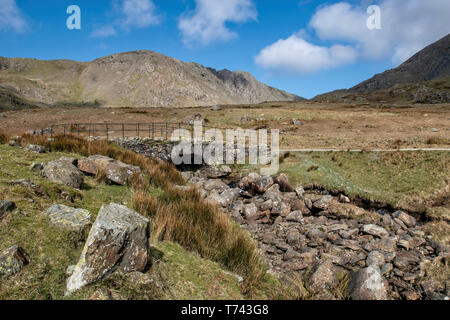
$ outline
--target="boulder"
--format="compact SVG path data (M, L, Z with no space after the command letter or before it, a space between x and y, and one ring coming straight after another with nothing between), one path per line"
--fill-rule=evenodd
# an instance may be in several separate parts
M237 200L240 194L240 189L238 188L232 188L234 189L229 188L220 194L220 195L223 199L225 203L225 206L229 206L230 205L236 200Z
M402 211L397 211L393 213L393 215L396 219L397 218L403 222L407 227L412 228L416 226L417 222L415 218L409 215Z
M30 170L33 172L38 172L42 171L44 167L43 164L39 163L32 163L30 166Z
M384 282L380 272L379 268L374 266L370 266L368 267L352 273L350 279L348 290L349 294L353 300L387 300L387 289Z
M104 174L106 178L110 183L114 183L120 185L127 185L130 181L131 177L136 174L141 174L141 170L139 167L130 165L124 163L105 156L97 155L86 158L78 160L78 168L84 173L92 175L96 175L100 173Z
M210 192L214 190L215 190L219 193L221 193L230 188L221 180L219 179L213 179L207 181L203 184L203 188L207 191Z
M291 120L291 124L294 125L303 125L304 123L296 118L294 118Z
M286 218L287 221L296 222L301 222L303 217L303 216L301 211L294 211L290 213Z
M83 230L84 228L92 223L91 216L89 210L72 208L64 205L57 204L50 207L46 212L50 219L53 224L60 227L72 230L79 231Z
M37 153L46 153L46 148L42 146L38 145L34 145L30 144L25 147L26 150Z
M209 179L215 179L227 177L232 173L232 169L229 167L225 165L221 166L207 166L206 168L202 169L202 173Z
M86 285L93 282L106 278L113 273L129 273L135 271L145 271L149 261L149 247L150 225L149 220L145 218L136 212L124 206L111 203L113 204L103 206L100 210L97 218L92 227L79 261L67 282L66 293L68 295Z
M267 201L268 200L270 199L271 200L275 203L276 202L281 202L282 200L282 195L279 189L279 185L277 184L273 184L263 195L263 199Z
M308 275L308 282L310 289L315 293L317 293L328 290L339 282L337 277L335 268L331 260L328 259L324 261L318 261L314 263L310 272Z
M15 202L6 200L0 200L0 220L2 219L5 213L13 211L16 207L16 206Z
M70 157L64 156L60 158L59 157L58 161L65 162L69 163L75 166L79 165L78 164L78 159L77 159L73 157Z
M379 237L381 238L389 235L388 231L382 227L377 225L371 224L366 225L362 226L361 231L364 233L369 234L373 236Z
M21 271L23 267L30 263L30 259L24 249L18 246L14 246L0 252L0 276L8 276L13 275Z
M68 186L73 188L80 189L84 182L84 177L81 171L77 169L74 165L63 161L54 161L48 163L44 168L42 172L43 176L47 178L51 181L57 183L61 183Z
M243 213L246 219L249 220L254 220L258 219L260 215L256 206L254 203L252 203L244 205L243 209Z
M280 186L280 191L285 192L296 192L294 188L290 185L289 180L289 179L286 174L283 173L278 176L278 177L274 179L274 182Z
M262 194L268 190L273 184L273 179L269 176L260 176L259 174L255 173L251 173L246 177L245 177L239 182L239 186L242 190L246 190L249 191L254 194Z
M295 191L299 197L303 197L304 193L305 195L305 191L303 187L304 186L299 185L295 188Z
M323 196L318 200L314 202L313 203L313 209L321 211L327 210L328 206L333 199L332 196L328 195L324 195L326 196Z

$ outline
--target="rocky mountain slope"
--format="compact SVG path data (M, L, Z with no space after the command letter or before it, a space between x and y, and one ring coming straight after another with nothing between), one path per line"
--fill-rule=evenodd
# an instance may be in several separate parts
M365 93L388 88L398 84L413 83L427 81L448 76L450 76L450 33L447 36L423 49L398 67L376 75L372 78L357 85L349 90L352 92Z
M187 63L150 51L136 51L121 53L97 59L90 62L79 62L64 60L46 61L18 58L0 58L0 86L14 91L25 100L51 105L99 105L113 107L183 107L225 104L258 103L266 101L289 101L301 99L297 96L268 86L257 81L251 74L241 71L232 72L227 70L217 71L195 63Z
M376 75L370 79L363 82L347 90L338 90L320 95L314 98L313 101L336 102L350 101L352 100L361 102L370 101L405 101L423 103L445 103L450 101L449 89L450 69L450 33L447 36L423 49L398 67Z

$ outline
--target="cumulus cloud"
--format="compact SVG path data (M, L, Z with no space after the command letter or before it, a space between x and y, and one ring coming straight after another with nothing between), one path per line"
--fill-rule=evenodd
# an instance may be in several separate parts
M450 20L448 16L450 9L450 0L429 0L425 1L409 0L385 0L380 2L382 27L380 30L369 30L366 26L367 15L365 7L353 6L346 2L342 2L319 9L310 21L310 25L321 39L328 40L338 40L351 43L359 49L363 58L374 59L380 59L391 58L394 65L398 65L429 44L440 39L450 31Z
M353 5L347 2L341 2L331 5L320 7L309 22L309 30L321 40L338 44L330 47L319 46L306 42L303 38L295 34L288 39L280 40L262 50L255 60L257 64L266 68L295 71L299 73L312 72L323 69L327 69L350 63L359 59L372 60L379 60L390 59L395 67L429 44L445 36L450 31L450 20L447 15L450 10L450 0L429 0L425 1L409 0L381 0L379 4L381 11L381 30L368 30L367 25L367 5ZM367 4L367 0L360 2ZM291 52L296 52L297 57Z
M355 50L349 46L336 45L331 47L324 47L315 45L308 42L303 39L298 35L294 35L288 38L280 40L262 50L256 58L256 63L264 68L275 69L281 71L302 74L315 72L319 70L327 69L341 65L351 63L355 61L357 54Z
M162 20L162 17L156 13L156 7L152 0L124 0L122 6L122 11L124 16L123 21L123 25L125 28L134 27L141 28L159 24Z
M18 33L24 32L26 30L27 24L21 13L20 9L18 8L15 0L0 0L0 30L6 30L11 29Z
M252 0L195 0L196 4L195 10L188 12L179 18L178 27L181 32L184 43L189 45L194 43L207 44L219 41L226 41L236 37L236 32L230 30L226 24L230 22L237 23L243 23L248 21L257 19L257 11Z
M128 31L132 28L143 28L160 24L163 19L162 15L158 14L156 6L152 0L122 0L119 5L116 5L115 10L117 18L116 18L114 24L102 26L96 29L91 33L91 37L103 37L103 38L117 35L117 29L121 28L122 29Z

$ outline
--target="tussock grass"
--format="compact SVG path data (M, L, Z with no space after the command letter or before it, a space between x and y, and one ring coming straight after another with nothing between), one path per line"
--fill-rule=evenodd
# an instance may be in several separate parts
M87 141L83 139L72 136L59 135L50 140L44 136L39 136L26 134L22 136L21 143L28 143L37 144L45 146L48 150L53 151L76 153L86 156L97 155L102 155L110 157L125 163L140 167L146 175L148 175L152 184L158 187L165 187L169 184L181 184L185 181L173 165L168 164L156 159L150 159L128 150L125 150L111 143L104 141Z
M9 142L9 136L5 133L0 131L0 144L5 144Z
M56 136L52 140L41 136L23 135L22 142L43 145L51 151L62 151L80 154L86 156L101 154L129 164L138 166L143 170L145 178L141 176L133 176L130 180L130 186L135 192L133 200L134 209L152 220L152 241L155 245L158 241L172 241L178 243L188 250L196 252L203 258L209 259L244 277L243 293L251 296L265 275L265 266L258 253L256 244L247 233L232 222L228 216L221 212L217 207L206 203L194 188L187 192L174 189L173 186L186 183L181 175L173 165L161 161L148 158L104 141L88 141L72 136ZM162 194L156 197L150 192L150 186L163 189ZM104 178L104 173L100 172L96 177L99 182Z
M228 216L218 210L218 208L203 201L194 187L188 192L180 191L169 187L159 198L141 192L135 195L133 205L136 210L154 220L153 236L152 241L173 241L192 251L197 252L201 257L210 259L217 262L230 270L243 276L245 280L243 287L243 292L250 295L265 275L265 267L258 254L256 244L242 229L232 223Z

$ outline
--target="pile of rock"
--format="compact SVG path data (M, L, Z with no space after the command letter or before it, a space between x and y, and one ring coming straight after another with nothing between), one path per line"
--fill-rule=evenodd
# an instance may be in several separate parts
M141 175L141 170L139 167L126 164L108 157L99 155L96 155L78 160L74 158L67 157L63 157L55 161L50 162L45 165L36 163L32 165L30 169L33 171L37 171L42 170L42 175L51 181L56 183L60 183L76 189L81 189L84 182L84 175L97 176L95 175L103 174L106 181L111 184L124 185L128 185L130 182L132 177L136 175Z
M335 197L324 192L305 192L301 186L293 188L286 175L282 174L275 179L255 173L251 173L239 181L237 185L228 185L219 179L200 179L196 174L191 174L191 182L195 184L207 201L217 204L230 214L234 220L253 235L272 272L279 274L288 274L292 272L303 272L308 275L310 289L324 299L334 298L331 290L336 283L338 274L347 274L351 277L347 293L354 299L385 299L389 298L422 299L442 299L448 295L449 286L436 286L430 291L425 267L439 259L448 259L449 247L441 245L428 238L414 217L402 211L381 214L361 208L350 203L350 199L344 195Z

